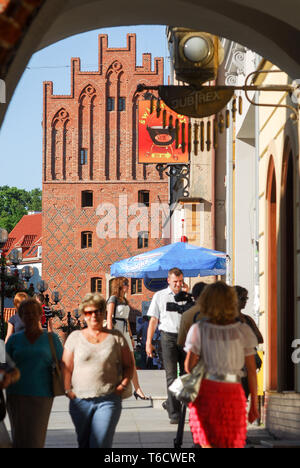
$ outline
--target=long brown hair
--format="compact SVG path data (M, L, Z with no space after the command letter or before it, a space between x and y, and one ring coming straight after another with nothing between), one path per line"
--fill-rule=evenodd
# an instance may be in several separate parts
M124 302L127 304L128 301L127 300L123 292L123 287L125 282L128 282L128 279L124 277L117 277L119 278L114 278L111 283L111 294L112 296L116 296L120 302Z
M218 282L207 285L201 294L198 301L202 314L209 318L211 323L221 325L225 325L234 322L238 315L238 301L235 289L222 281L216 281Z
M29 298L24 300L20 303L20 305L18 311L20 317L22 320L22 318L26 312L31 311L32 311L36 312L37 316L42 316L43 310L41 304L34 299L33 298Z

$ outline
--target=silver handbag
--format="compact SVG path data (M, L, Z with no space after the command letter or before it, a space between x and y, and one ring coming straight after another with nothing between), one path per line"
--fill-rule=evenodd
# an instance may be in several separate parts
M186 374L179 377L169 386L169 391L180 401L185 404L187 404L195 401L199 393L200 388L202 380L205 374L205 366L204 361L201 357L200 359L190 374Z
M169 387L169 391L180 401L185 404L187 404L195 401L199 393L202 380L206 372L205 364L203 357L200 357L198 362L189 374L185 374L177 378ZM202 318L199 322L200 332L202 335L202 330L201 324L206 320Z

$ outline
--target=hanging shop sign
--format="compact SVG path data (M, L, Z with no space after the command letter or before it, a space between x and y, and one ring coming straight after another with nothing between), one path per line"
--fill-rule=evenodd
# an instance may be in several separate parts
M138 102L138 162L143 164L147 163L158 164L187 164L189 161L189 147L188 143L189 121L188 117L177 113L172 110L160 99L154 98L150 100L142 100Z
M188 86L159 86L158 91L160 97L167 105L171 109L176 112L190 117L201 118L216 114L224 108L233 96L235 90L231 89L221 89L217 87L205 86L196 89Z

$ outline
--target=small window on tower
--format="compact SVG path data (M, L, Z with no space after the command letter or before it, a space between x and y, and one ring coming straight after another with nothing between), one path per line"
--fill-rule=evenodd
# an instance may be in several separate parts
M81 233L81 247L82 249L91 248L92 246L92 232L88 231L86 231Z
M107 111L114 111L115 107L115 101L113 97L108 97L107 100Z
M137 244L138 249L149 247L148 246L149 233L146 231L142 231L138 233L138 246Z
M125 97L119 97L118 102L118 110L121 111L125 111Z
M81 148L80 151L80 164L82 165L86 165L87 163L87 149L85 148Z
M97 293L102 293L102 278L94 277L95 278L91 278L91 292L94 293L99 292Z
M140 190L138 193L138 203L140 203L146 206L147 207L149 207L150 203L150 192L147 190Z
M93 205L93 191L82 191L81 193L82 195L81 200L81 204L82 208L87 207L92 207Z

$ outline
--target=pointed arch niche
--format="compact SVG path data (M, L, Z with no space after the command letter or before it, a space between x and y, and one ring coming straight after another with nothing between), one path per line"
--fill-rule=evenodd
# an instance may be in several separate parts
M280 328L281 350L280 375L281 391L295 391L295 366L291 359L291 344L295 337L295 306L294 302L295 292L295 276L294 272L295 262L294 257L295 253L294 246L294 230L295 226L294 215L294 165L293 154L289 138L286 138L283 160L281 188L280 221L280 249L281 253L280 272L280 285L281 291L280 298L281 302L280 307Z
M106 180L120 180L122 172L121 167L121 128L119 106L119 102L121 90L121 84L124 73L123 65L119 60L115 60L108 68L106 74L105 90L106 102L105 125L106 144L105 145L105 174ZM123 167L123 172L126 165L126 161Z
M277 207L276 192L276 178L274 160L271 155L269 163L267 182L266 198L267 204L267 266L268 272L267 276L268 280L268 295L267 299L268 309L268 361L269 365L268 374L268 384L269 390L277 390L278 380L278 353L277 324L277 240L276 231L277 227L276 212Z
M78 133L79 137L78 142L78 171L79 179L86 180L93 180L94 164L94 148L95 118L94 114L95 102L97 96L95 88L90 83L84 87L79 97L78 122Z
M69 113L62 107L55 115L52 120L51 129L51 174L52 180L66 180L67 150L67 145L68 139L67 137L69 120Z

